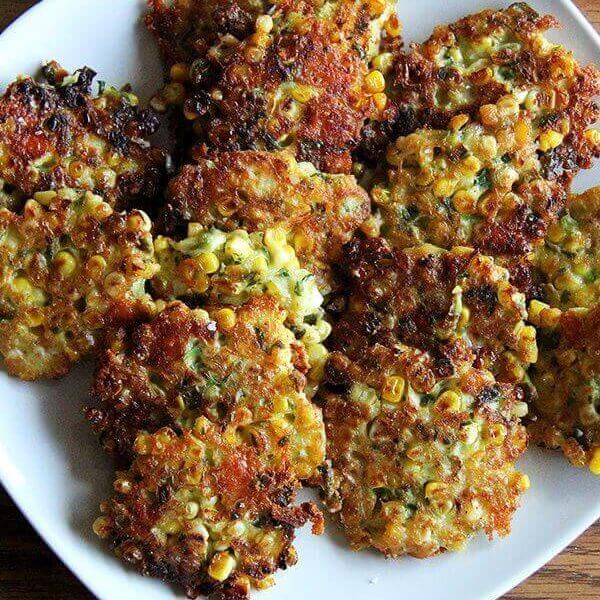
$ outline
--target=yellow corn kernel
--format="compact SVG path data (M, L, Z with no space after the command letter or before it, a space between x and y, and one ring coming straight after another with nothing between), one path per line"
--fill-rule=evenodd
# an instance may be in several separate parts
M589 129L584 132L585 139L594 145L600 145L600 130L594 129Z
M110 273L105 277L104 281L104 285L105 289L110 296L115 297L120 293L122 288L126 282L124 275L120 273L115 271Z
M312 99L313 95L313 91L311 87L307 85L296 84L291 90L291 96L298 102L303 104L308 102Z
M454 192L456 187L456 181L451 179L445 178L441 178L436 180L433 186L433 191L436 197L442 198L451 196Z
M185 63L176 63L171 67L170 72L170 79L175 82L183 83L189 80L190 74L190 67Z
M185 89L182 83L177 82L173 82L168 84L163 88L162 93L162 98L169 104L181 104L185 99Z
M494 127L498 125L499 114L498 113L498 108L493 104L487 104L480 107L480 118L483 125L491 127Z
M491 159L495 157L498 151L498 144L496 139L492 136L483 136L480 141L480 145L481 151L485 159L486 158Z
M217 272L220 266L220 262L217 256L212 252L201 252L196 259L200 268L204 274L211 274Z
M542 302L537 300L532 300L529 306L528 315L528 320L535 325L540 326L541 324L541 316L542 312L550 308L548 304Z
M386 0L369 0L368 4L369 8L370 15L372 18L376 18L382 15L386 8L387 3Z
M259 273L263 273L268 270L268 264L267 260L264 256L260 255L253 260L252 266L252 271Z
M286 413L289 409L289 403L286 397L280 395L273 398L273 411L276 413Z
M446 494L447 490L447 486L444 482L430 481L425 486L425 495L427 499L431 500L437 498Z
M236 562L232 555L226 552L218 552L212 559L208 568L208 574L214 579L218 581L224 581L229 577L235 566Z
M191 520L195 518L198 513L200 508L198 503L193 501L188 501L185 506L185 517L187 520Z
M559 146L563 141L564 135L556 131L552 130L548 130L541 133L539 137L539 148L542 152L546 152Z
M269 34L273 28L273 18L269 15L262 15L257 18L255 25L255 28L257 32L264 34Z
M273 575L269 575L260 580L256 580L254 584L257 590L264 590L269 588L273 586L275 583L275 579Z
M591 459L589 465L589 470L595 475L600 475L600 447L595 447L592 453Z
M541 312L540 319L540 327L543 327L545 329L554 329L558 324L560 320L561 312L559 308L547 308Z
M38 327L42 325L44 321L44 315L42 311L38 309L31 309L26 313L26 317L28 326L33 328Z
M108 517L102 516L96 519L93 524L92 528L94 532L99 538L103 539L107 538L110 534L111 530L110 521Z
M392 403L398 403L401 401L404 394L405 384L405 379L400 376L387 376L385 379L382 391L382 396L385 401Z
M450 127L453 131L457 131L466 125L469 121L469 116L466 114L458 114L453 117L450 121Z
M529 123L523 119L519 119L515 124L514 129L515 136L515 140L518 146L522 146L526 145L529 141L531 133L531 129Z
M458 190L454 195L452 199L453 204L456 210L461 213L466 214L472 214L476 212L477 208L477 200L472 193L462 190Z
M373 70L365 76L365 86L367 93L371 94L380 93L385 90L385 78L382 72L377 70Z
M469 173L476 174L481 170L482 166L481 161L475 156L471 155L462 160L461 164L464 170Z
M27 295L31 293L33 289L33 287L29 280L25 277L20 276L13 279L13 287L18 293L22 294Z
M46 206L57 196L57 192L52 190L47 190L49 191L44 191L36 192L33 196L35 200L41 204Z
M223 308L216 312L215 318L220 328L226 331L231 329L235 326L237 318L235 313L232 309L228 308Z
M372 97L376 107L379 111L383 111L386 108L388 99L387 98L386 94L382 92L378 92L380 93L375 93Z
M531 486L531 484L529 476L525 474L520 474L517 480L517 488L521 491L523 492L528 490Z
M169 248L169 239L163 236L158 236L154 241L154 249L155 253L159 253L165 251Z
M307 349L308 358L310 363L312 367L317 366L323 365L327 359L329 354L327 350L323 344L318 343L310 345Z
M283 244L286 243L286 235L284 230L280 229L267 229L264 234L264 243L270 250Z
M151 435L144 433L139 433L135 439L133 448L136 454L145 455L150 454L152 450L152 444Z
M397 15L393 14L388 19L385 24L384 28L385 28L387 34L391 37L397 37L401 35L402 31L402 25Z
M166 102L158 95L151 97L150 104L151 108L160 114L162 114L166 112L168 108Z
M392 69L394 62L394 55L389 52L384 52L374 57L372 61L373 68L381 72L385 75Z
M498 109L505 115L516 115L519 111L519 104L513 95L509 95L500 99L497 104Z
M71 253L67 251L59 251L52 262L63 277L68 277L72 275L75 271L77 267L77 261Z
M504 441L506 437L507 431L506 426L500 423L495 423L490 425L487 429L487 433L486 438L494 445L501 445Z
M251 251L250 243L241 235L232 234L228 239L225 244L224 250L225 256L237 262L241 261L249 255Z
M440 412L459 412L462 408L462 400L461 396L456 391L449 390L442 393L437 400L435 404L435 408Z
M297 261L293 248L286 244L278 248L271 249L271 255L272 261L275 267L283 267Z

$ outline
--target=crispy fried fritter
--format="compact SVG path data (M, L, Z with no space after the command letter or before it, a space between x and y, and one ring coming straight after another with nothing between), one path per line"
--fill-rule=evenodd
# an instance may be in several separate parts
M333 348L344 352L353 360L359 360L366 347L379 344L392 350L409 374L413 385L421 391L430 391L441 379L458 376L471 366L492 371L499 380L505 382L518 382L523 380L526 368L538 358L534 327L524 325L526 314L525 297L510 284L508 271L496 265L490 257L481 256L469 248L456 248L449 252L428 245L403 250L393 249L381 238L367 239L355 239L345 247L346 262L344 266L351 291L346 311L335 325L331 343Z
M0 350L10 373L25 379L63 376L73 363L93 349L103 329L112 324L133 319L137 312L151 310L151 301L144 291L145 281L153 276L157 268L153 258L153 246L148 217L140 211L117 213L99 197L90 192L63 189L35 194L39 201L28 200L21 215L0 208Z
M287 244L285 231L277 228L248 234L245 230L226 232L216 229L206 229L191 223L188 237L179 242L159 236L155 242L156 259L162 268L151 282L155 296L168 300L180 299L190 306L203 305L242 305L251 298L264 294L272 295L286 312L285 323L306 348L311 368L308 377L313 386L321 377L326 355L323 343L332 329L324 317L323 298L318 289L314 275L300 266L292 247Z
M278 569L284 569L296 563L296 554L293 546L294 530L312 520L314 534L323 531L322 516L314 504L293 505L298 483L286 465L273 467L267 453L262 452L260 447L242 440L237 423L232 423L223 431L201 417L193 428L179 436L167 428L153 434L141 433L136 440L136 455L130 470L119 474L114 484L116 495L102 506L103 515L96 520L93 528L99 536L109 540L118 556L143 573L182 585L190 599L202 594L221 599L242 600L247 597L251 585L268 586L268 577Z
M532 260L532 266L541 273L544 281L543 292L544 300L552 307L563 309L582 307L592 307L600 302L600 187L596 187L580 195L574 195L569 200L565 214L554 224L549 229L544 245L537 249Z
M94 74L87 66L70 75L55 63L49 63L44 69L46 82L37 82L27 76L11 84L0 99L0 178L30 197L36 192L64 187L85 189L102 195L111 206L124 207L136 200L150 201L157 196L164 169L165 157L163 151L149 145L146 138L157 130L159 123L153 111L138 109L138 100L134 95L108 86L95 98L91 91Z
M375 206L380 210L382 220L381 233L396 245L404 247L426 242L449 248L455 245L471 245L486 254L508 257L523 256L542 243L549 224L555 222L567 202L567 188L563 179L552 180L545 172L544 157L553 148L557 150L572 143L571 137L542 124L513 96L505 96L495 105L484 105L477 120L471 122L466 115L455 116L448 130L423 129L397 140L387 153L387 160L392 166L386 181L373 189L372 196Z
M166 52L168 62L178 55L185 61L174 64L169 75L173 78L153 104L182 105L184 130L191 130L196 138L193 156L206 155L206 151L269 150L284 150L302 161L309 161L325 172L348 173L352 166L351 153L358 142L364 119L378 113L385 106L384 81L380 72L370 73L368 63L379 47L383 28L388 19L397 22L392 1L337 0L333 2L314 1L298 2L285 0L274 4L273 9L255 19L260 5L249 7L250 2L217 2L201 8L192 3L186 16L178 5L166 10L173 18L165 20L163 2L159 3L158 15L149 17L150 27L159 33L159 43L165 47L164 37L155 23L177 23L176 27L167 27L167 38L182 39ZM226 34L214 39L216 31L212 26L207 36L197 22L208 12L219 18L236 15L221 25ZM182 43L188 50L178 51ZM207 40L214 45L207 49Z
M215 227L227 231L243 228L251 233L282 225L288 232L288 242L294 247L301 266L314 274L321 292L326 295L336 285L330 266L341 260L341 246L350 240L354 232L369 215L370 207L368 195L356 182L352 176L322 174L307 163L298 163L292 158L280 153L254 152L233 152L219 154L212 160L202 160L198 166L186 166L180 175L171 181L163 217L166 231L179 234L181 224L196 222L205 227Z
M165 425L178 429L192 426L198 417L204 416L216 423L226 424L235 418L239 423L238 434L272 456L273 464L290 459L290 471L300 478L309 478L324 458L324 434L320 410L309 401L304 392L308 362L306 351L284 324L286 314L273 297L265 295L251 299L241 307L210 310L216 322L203 309L192 310L178 302L169 305L151 321L130 331L121 330L116 332L100 360L92 390L92 399L96 406L87 412L105 448L124 463L130 458L133 440L140 429L152 432Z
M411 385L403 366L390 348L374 345L364 350L360 360L352 361L340 353L334 353L327 368L330 392L324 395L324 414L327 436L327 453L331 468L324 473L326 501L331 511L336 514L354 550L372 546L391 557L407 554L423 558L448 550L461 550L475 533L482 530L490 536L507 534L521 494L529 485L528 478L515 470L514 463L526 448L526 433L518 418L526 409L520 387L497 383L489 372L469 368L460 378L445 379L426 395Z
M482 106L496 103L508 94L515 96L525 111L525 119L540 131L553 130L565 135L565 144L540 151L540 161L546 178L569 180L577 169L590 167L591 157L600 155L600 146L586 138L585 129L600 117L595 97L600 93L600 74L593 65L582 67L575 61L571 52L545 38L544 32L559 25L553 16L541 16L525 3L516 3L503 10L487 10L464 18L452 24L437 27L429 39L408 52L382 55L379 59L386 66L387 92L390 99L382 120L371 122L364 127L360 158L372 162L380 158L389 142L418 128L450 129L451 119L459 114L467 114L472 118L478 117Z
M542 305L532 306L530 319L540 327L539 333L540 355L539 361L531 369L531 378L537 390L537 395L533 397L531 411L537 418L528 426L532 440L551 448L561 448L570 462L577 466L589 465L592 472L600 475L600 304L590 308L576 308L561 312Z

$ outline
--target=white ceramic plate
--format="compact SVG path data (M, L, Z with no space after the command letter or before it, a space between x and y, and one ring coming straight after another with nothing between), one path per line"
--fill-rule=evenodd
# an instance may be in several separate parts
M485 600L499 597L541 566L600 517L600 479L568 466L559 455L532 449L520 465L531 476L532 486L515 518L511 537L491 542L478 538L466 552L422 561L411 559L389 562L372 552L351 553L334 527L320 539L303 530L297 543L300 559L298 566L277 576L277 586L254 596L266 600L299 600L326 597L331 600L418 598L422 600ZM83 365L64 381L26 385L0 372L0 480L39 533L82 582L102 600L133 598L160 600L177 597L177 591L162 583L141 577L123 567L95 538L90 529L100 500L108 494L112 477L110 465L100 451L82 415L90 374L90 365ZM34 72L43 60L55 58L71 69L86 64L97 70L101 79L120 84L130 81L147 98L161 78L157 52L139 20L144 8L144 0L44 0L0 36L0 85L5 86L18 72ZM508 5L492 0L404 0L400 10L410 40L424 39L434 25L491 6ZM600 63L600 39L576 9L565 0L536 0L531 3L539 10L554 13L563 24L563 30L551 36L571 47L580 61ZM577 179L577 189L600 183L600 165Z

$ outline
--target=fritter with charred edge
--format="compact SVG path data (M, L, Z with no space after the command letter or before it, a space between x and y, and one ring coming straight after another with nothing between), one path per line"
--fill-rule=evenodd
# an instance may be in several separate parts
M92 95L91 89L95 72L85 66L71 75L54 62L44 66L45 82L37 82L27 76L11 84L0 99L0 178L30 197L36 192L64 187L79 188L101 194L110 205L123 208L135 201L151 202L157 195L164 171L165 157L163 151L149 145L146 138L158 129L159 121L153 111L139 108L137 96L100 83L101 93L97 96Z
M487 10L464 18L452 24L437 27L429 40L406 53L385 53L378 56L374 65L386 74L388 105L381 119L368 123L363 130L360 158L368 162L379 161L388 144L400 135L405 135L418 128L449 129L452 118L465 113L475 120L484 106L487 119L493 121L497 118L491 107L508 94L516 97L520 105L526 109L528 121L543 131L555 131L566 137L565 144L540 150L540 158L545 178L568 180L578 168L588 168L592 157L600 153L598 142L587 140L586 128L600 117L595 97L600 93L600 74L594 66L581 67L566 48L545 39L544 32L559 25L554 17L539 15L525 3L516 3L504 10Z
M351 360L340 353L334 353L327 368L330 391L324 394L324 414L327 436L327 452L330 468L324 471L324 494L329 509L338 516L345 533L356 550L372 546L391 558L406 554L422 558L442 552L462 549L474 534L483 530L490 538L495 534L506 535L521 493L530 486L528 478L515 470L514 464L526 448L526 433L518 418L526 411L520 387L496 382L490 372L470 368L458 378L444 379L426 394L413 387L408 374L391 349L375 345L364 349L360 360Z
M600 304L590 308L570 309L564 312L550 308L540 303L532 303L529 319L539 327L540 360L531 368L531 377L538 394L532 397L530 411L537 418L529 424L529 431L533 441L551 448L560 448L571 463L579 467L587 465L593 473L600 474Z
M159 236L155 241L156 258L161 268L152 281L154 295L167 300L180 299L190 306L205 305L242 305L251 298L265 294L275 297L286 312L285 322L308 352L311 369L308 376L312 387L316 385L322 374L326 353L323 343L332 329L324 317L323 298L318 289L315 278L308 270L302 269L292 247L287 244L285 231L277 228L248 234L245 230L226 232L216 229L206 229L191 223L187 238L179 242Z
M310 520L313 524L313 533L320 534L323 530L323 517L313 503L293 505L294 497L299 485L286 464L275 467L260 447L244 441L239 432L240 423L233 422L222 431L204 418L199 418L194 427L179 436L167 428L152 434L142 433L137 437L135 458L129 470L118 474L114 484L116 495L102 505L103 515L95 521L94 530L99 536L108 540L118 556L144 574L182 585L189 598L210 594L212 598L239 600L247 598L251 586L268 587L273 572L295 564L294 531Z
M324 434L320 410L309 401L304 392L308 361L304 348L284 325L285 312L273 297L261 296L250 300L240 308L220 308L210 311L216 322L202 309L191 310L179 301L169 305L152 320L130 331L119 330L110 339L96 373L91 396L96 406L88 410L88 415L105 448L126 465L131 456L133 440L140 429L152 432L164 426L179 429L192 426L198 417L204 416L216 423L227 424L235 417L239 422L238 434L272 456L273 465L289 459L291 472L301 479L310 478L324 456Z
M550 180L546 177L543 164L544 153L571 143L571 138L558 131L539 126L527 109L521 107L516 96L505 96L495 105L484 105L477 121L470 121L467 115L459 115L453 119L449 130L420 130L408 136L399 138L386 154L391 167L386 182L375 186L372 193L374 203L381 213L381 233L396 245L404 247L426 242L447 248L462 244L471 245L486 254L511 258L523 256L542 243L549 224L554 223L566 205L568 189L563 179Z
M23 379L63 376L73 363L93 350L104 328L113 324L128 321L152 309L151 299L145 293L145 282L154 275L158 267L154 261L150 219L140 211L117 213L101 198L89 192L63 189L56 191L37 192L36 199L27 201L21 215L0 208L0 349L9 372Z
M299 2L285 0L275 3L269 13L258 16L251 29L249 21L260 4L246 11L248 2L223 3L201 8L189 3L190 32L166 54L170 61L175 53L185 60L170 66L170 82L154 100L153 107L166 109L168 105L181 105L183 130L191 131L194 142L193 157L206 156L216 151L259 150L284 150L302 161L309 161L325 172L348 173L352 166L351 153L358 142L365 118L378 114L386 105L385 82L381 71L369 71L369 60L379 49L385 24L389 32L399 29L391 0L338 0L334 2L313 1ZM225 23L223 29L240 28L243 40L230 33L214 38L215 29L207 36L195 22L207 12L245 16L238 21ZM159 29L152 24L166 20L149 16L151 29ZM166 10L181 16L181 7L177 5ZM182 29L179 18L165 22L178 24L175 30ZM182 44L194 50L178 51ZM206 49L206 39L214 44Z
M600 224L600 186L581 194L570 197L565 214L549 228L544 245L535 250L532 264L542 275L544 300L552 307L563 309L582 307L591 308L600 302Z
M219 153L213 160L203 160L196 166L186 166L178 177L171 181L167 194L167 202L163 215L164 229L182 238L181 225L190 222L196 222L205 227L216 227L225 231L244 229L251 233L278 226L284 226L288 232L288 242L295 250L301 265L315 275L321 293L326 294L337 285L330 266L341 260L341 246L350 240L354 232L370 214L369 196L356 182L353 176L323 174L308 163L298 163L292 158L280 153L254 152Z
M523 380L526 368L538 358L534 327L526 326L523 320L526 316L525 297L510 284L508 271L494 264L492 258L479 255L470 248L456 248L449 252L428 245L403 250L393 249L381 238L354 240L345 247L346 262L344 266L350 291L347 308L335 326L330 346L345 353L353 360L359 360L366 346L381 345L393 352L420 391L432 390L440 379L458 376L473 365L491 371L501 382L519 382Z

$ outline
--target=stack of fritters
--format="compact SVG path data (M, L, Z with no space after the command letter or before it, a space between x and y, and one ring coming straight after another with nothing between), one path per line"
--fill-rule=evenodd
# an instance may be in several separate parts
M324 523L317 505L294 500L302 485L320 486L327 509L336 515L354 549L371 546L388 556L426 556L462 549L477 532L505 535L530 479L515 467L529 440L562 450L572 463L600 474L598 247L599 189L570 196L572 177L600 154L600 133L589 128L599 116L600 74L543 36L557 22L522 3L473 15L436 29L427 41L403 51L399 23L390 0L150 0L146 21L164 57L166 81L150 104L159 112L170 110L170 127L175 136L175 175L165 183L167 156L147 140L160 123L128 87L118 90L100 82L98 95L92 94L93 71L86 67L70 75L54 62L45 66L42 80L19 78L0 99L0 350L11 373L25 379L61 376L79 359L92 354L97 363L87 416L117 468L113 494L93 528L127 562L145 574L181 584L191 598L203 594L238 600L272 583L272 573L295 563L294 533L309 521L320 534Z

